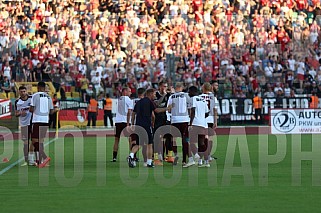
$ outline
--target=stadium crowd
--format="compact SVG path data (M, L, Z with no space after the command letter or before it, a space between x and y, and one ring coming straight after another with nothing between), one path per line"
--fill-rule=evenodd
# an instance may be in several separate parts
M84 99L86 94L108 93L112 97L119 97L123 87L129 87L135 96L137 88L156 88L158 82L165 80L170 85L177 81L185 82L186 88L192 85L199 86L205 82L219 81L219 97L252 97L257 91L264 97L273 97L277 95L288 97L300 94L310 94L314 90L320 98L321 71L320 67L321 51L320 41L321 7L319 0L254 0L250 1L240 0L172 0L135 0L131 1L95 0L86 1L76 0L19 0L15 1L2 1L0 7L0 91L11 92L15 81L52 81L57 91L62 89L67 92L74 85Z

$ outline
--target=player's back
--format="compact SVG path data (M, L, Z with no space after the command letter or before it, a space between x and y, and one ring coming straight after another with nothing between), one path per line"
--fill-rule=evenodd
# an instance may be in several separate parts
M133 108L133 101L127 96L121 96L118 100L117 110L116 112L115 123L120 123L127 122L127 116L128 110L132 110Z
M168 105L173 105L173 107L171 110L171 123L180 123L189 122L188 105L189 99L190 99L187 93L181 92L179 92L172 95L171 95L168 101Z
M203 98L199 96L194 96L191 101L192 103L192 108L195 108L195 116L192 125L199 126L207 128L207 122L205 118L206 118L206 113L210 112L209 111L206 100Z
M155 107L154 103L147 97L140 99L136 104L134 108L134 112L136 113L136 120L135 124L138 125L145 127L151 127L152 115L153 110L154 112Z
M51 98L47 93L43 92L36 92L32 97L31 102L31 106L35 107L34 108L32 119L32 122L35 123L47 123L49 122L49 118L50 110L53 109L53 103Z
M218 102L216 97L215 97L213 93L204 93L199 96L201 97L206 101L209 111L209 115L206 119L208 124L209 123L213 123L214 121L214 107L215 109L217 105L217 101Z

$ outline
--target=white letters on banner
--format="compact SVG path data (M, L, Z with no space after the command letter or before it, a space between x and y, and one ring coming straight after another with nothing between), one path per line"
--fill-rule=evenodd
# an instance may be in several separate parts
M224 116L224 119L227 119L231 121L242 121L253 120L254 108L253 110L252 98L225 98L219 99L218 112L218 116ZM268 115L270 109L279 108L287 109L298 108L309 108L309 98L303 97L301 98L282 98L278 100L275 98L263 98L263 102L262 113L264 115ZM66 101L60 101L60 109L70 109L87 108L88 103L83 102L75 101ZM116 113L118 99L113 99L113 103L112 112ZM103 109L102 101L98 101L99 105L99 109Z
M11 104L10 100L2 100L4 99L0 100L0 118L10 117L11 115L11 111L10 102Z

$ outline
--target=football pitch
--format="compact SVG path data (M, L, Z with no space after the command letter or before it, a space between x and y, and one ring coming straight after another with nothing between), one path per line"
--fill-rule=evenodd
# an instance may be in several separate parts
M321 195L321 149L319 135L226 135L215 138L215 146L212 153L219 159L211 163L211 168L199 168L195 166L188 168L182 168L181 163L174 167L166 162L163 167L147 168L140 161L138 167L133 169L128 167L126 160L128 153L128 143L125 138L121 139L118 162L114 163L110 162L112 155L113 137L70 137L54 139L47 139L46 152L51 158L50 166L42 169L31 167L22 167L17 164L18 160L22 158L22 143L16 140L0 142L0 174L1 212L31 212L40 211L48 213L53 212L230 212L319 212L321 205L319 199ZM2 162L5 157L9 158L9 162Z

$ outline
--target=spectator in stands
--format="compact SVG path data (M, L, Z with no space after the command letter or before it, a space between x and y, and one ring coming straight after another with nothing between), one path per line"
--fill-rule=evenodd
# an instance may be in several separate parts
M7 76L4 76L2 81L0 81L0 87L1 91L7 93L7 97L8 95L8 93L12 91L12 88L9 80Z
M278 94L283 95L284 92L282 87L281 86L280 82L277 82L275 87L274 88L274 92L277 96Z
M284 97L290 97L291 93L291 88L290 88L288 83L285 83L284 90Z
M264 93L264 97L267 98L274 98L275 97L275 93L273 91L271 86L270 86L266 89L268 90Z
M93 86L91 83L86 90L85 96L87 96L85 98L86 102L89 102L91 96L92 97L95 93L94 89L93 91Z
M235 69L241 71L246 81L255 74L256 82L261 82L262 73L270 83L275 82L274 73L286 72L281 82L287 82L290 88L298 86L303 92L306 69L318 81L315 77L312 66L320 58L320 17L321 11L319 2L314 5L296 1L261 1L255 0L251 2L237 1L231 4L227 1L217 4L212 1L146 1L132 3L123 1L114 5L112 0L103 1L98 4L92 1L81 3L55 1L47 3L41 0L36 5L34 1L21 5L19 3L6 1L2 4L12 4L7 8L16 8L0 11L0 17L7 21L0 21L0 70L2 71L6 61L10 62L11 72L10 78L20 81L32 81L34 77L32 73L40 62L42 70L42 80L51 79L58 87L54 72L59 68L69 73L76 85L78 72L86 75L89 81L103 70L108 68L108 81L116 84L105 84L105 76L103 81L109 92L114 89L116 95L128 83L132 85L134 80L128 76L127 69L131 70L137 82L146 81L149 75L154 86L162 78L166 77L168 71L173 70L191 69L194 74L186 83L194 83L194 77L199 85L205 81L216 66L219 70L225 61L231 61L222 71L223 77L228 78L228 82L232 83L236 74ZM176 59L183 59L184 64L173 65L170 58L165 56L172 53ZM8 57L16 56L13 60L17 66L16 73L20 72L16 79L11 62ZM316 64L313 69L318 73L320 64ZM116 70L124 68L126 72L121 74ZM300 54L308 57L306 61L299 57ZM61 75L62 82L68 83L63 79L69 75ZM184 72L178 72L180 79L185 73ZM247 96L251 91L243 90ZM47 62L51 69L45 69ZM92 76L87 72L93 70ZM146 66L147 72L143 71ZM45 75L44 70L48 71Z

